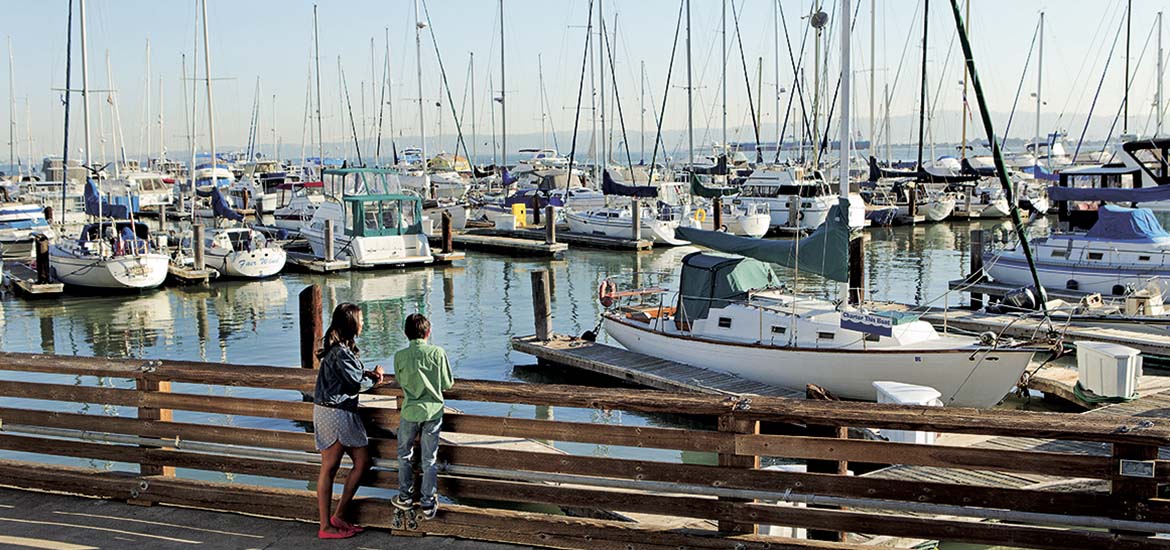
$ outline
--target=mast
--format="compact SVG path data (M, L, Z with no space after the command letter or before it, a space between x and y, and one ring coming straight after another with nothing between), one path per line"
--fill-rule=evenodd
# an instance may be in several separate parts
M62 166L63 173L62 181L61 210L61 223L65 224L67 194L66 196L68 176L69 138L69 123L71 87L71 57L73 6L72 0L69 3L67 22L66 72L65 82L64 113L63 145Z
M689 164L693 169L694 161L693 127L692 88L692 59L691 36L691 15L690 10L691 4L690 0L686 0L686 28L687 32L686 37L687 67L687 98L688 140L688 154Z
M496 102L494 98L489 98L490 119L491 123L492 147L493 163L498 169L503 167L498 158L497 138L495 120L496 122L495 111L495 104ZM489 80L489 92L494 91L494 79L490 69L488 74Z
M501 167L506 167L507 161L507 139L506 134L507 130L506 121L505 90L507 83L505 70L506 68L505 59L504 0L499 0L500 32L500 58L501 84L499 100L500 105L501 121L500 137L501 143Z
M775 160L778 160L780 152L780 145L783 140L781 92L782 94L780 69L779 26L779 0L772 1L773 13L774 60L776 115L776 153Z
M81 46L82 86L81 92L83 103L84 157L84 165L88 171L91 164L90 127L88 71L86 20L85 0L79 0L79 22ZM98 218L101 219L101 200L98 200ZM66 163L65 170L66 180L68 175L68 166Z
M645 164L645 108L644 104L645 100L645 83L646 79L645 72L645 63L643 59L640 64L640 148L641 160L640 164Z
M1040 19L1038 35L1038 40L1039 48L1038 55L1036 105L1035 139L1034 152L1034 165L1033 176L1038 177L1037 168L1041 166L1040 153L1041 125L1040 121L1042 101L1041 96L1043 77L1043 45L1045 13L1042 10L1039 15ZM1051 156L1051 150L1047 153Z
M475 87L474 66L474 52L469 52L469 63L470 83L469 87L470 93L470 109L471 113L470 128L470 137L472 144L472 159L468 159L473 168L478 159L478 151L475 124L476 126L475 96L474 91Z
M1129 90L1130 84L1130 58L1131 36L1132 8L1132 0L1127 0L1126 19L1126 38L1125 61L1124 95L1123 104L1123 136L1128 135Z
M547 139L545 127L546 119L546 114L543 101L544 97L543 71L542 68L542 57L540 53L538 53L538 83L540 92L541 103L540 107L541 119L541 126L542 148L547 148Z
M962 114L961 121L962 129L961 156L962 160L966 158L967 144L967 126L968 106L967 101L968 73L964 64L962 87ZM970 32L970 0L965 0L965 5L966 13L964 23L967 28L967 32ZM1037 136L1039 129L1039 98L1038 96L1037 119ZM1041 13L1041 19L1043 19L1043 13Z
M320 81L319 44L319 33L318 26L317 5L314 4L313 18L314 42L314 56L316 91L317 101L316 106L318 145L318 177L323 181L324 160L323 151L323 128L321 108L322 99Z
M871 0L870 51L869 111L869 144L868 151L870 155L873 155L876 142L875 124L876 68L876 44L875 40L876 28L876 0ZM965 124L966 116L964 112L963 133L964 156L966 141ZM964 111L966 107L965 95L966 75L964 72Z
M600 100L600 141L601 169L604 170L609 161L606 130L605 111L607 99L605 92L605 84L606 50L605 43L607 32L604 19L603 0L597 0L599 28L602 37L599 41L601 49L598 59L598 96ZM633 179L633 173L630 178Z
M218 179L215 175L215 171L218 165L218 160L216 154L216 149L214 125L214 116L212 86L212 79L210 75L211 60L209 44L209 34L207 12L207 0L202 0L203 29L204 45L203 43L204 55L207 99L208 107L208 127L209 143L212 166L212 178L214 183L218 184Z
M849 185L851 118L851 49L850 45L851 25L851 15L850 0L841 0L841 21L840 25L841 47L841 57L840 94L841 112L839 126L839 196L838 207L848 225L849 219ZM847 304L849 300L849 283L838 284L842 303ZM849 246L844 252L848 254Z
M1164 112L1163 100L1164 60L1162 40L1163 30L1162 32L1163 12L1159 11L1157 15L1158 22L1157 27L1158 38L1157 43L1156 96L1155 114L1156 120L1156 128L1155 135L1159 137L1162 133Z
M721 139L724 156L728 154L727 127L727 53L726 20L727 2L724 0L721 3L721 84L722 135ZM689 57L688 59L688 68L689 66Z
M925 119L927 96L927 78L926 74L927 54L927 46L929 14L929 4L930 0L924 0L922 44L921 81L920 99L919 120L919 140L917 154L917 162L919 169L923 169L923 153L925 126Z
M150 58L150 39L146 38L146 45L145 82L145 109L144 126L146 142L146 146L145 150L148 157L152 148L152 136L150 130L151 111L150 90L151 75Z
M885 114L884 119L885 151L885 157L888 163L890 162L891 156L891 142L892 140L890 124L890 99L889 84L887 81L884 85L884 110Z
M418 0L414 1L416 23L415 27L416 49L417 88L418 96L418 110L421 144L420 148L421 156L421 164L424 192L431 194L427 169L426 140L426 132L424 116L423 95L423 77L421 61L421 30L428 25L420 18Z
M814 170L820 167L820 136L819 121L820 99L821 53L822 29L828 17L821 12L820 0L816 0L813 7L814 12L811 19L816 31L814 43L814 76L812 114L813 118L812 131L813 164Z
M14 86L14 58L11 37L8 37L9 61L9 81L10 103L10 155L9 168L16 164L15 157L16 159L16 143L15 136L17 123L16 120L16 104Z
M159 137L159 162L161 163L165 156L166 152L164 132L164 121L163 117L164 109L164 76L160 73L159 80L159 111L158 115Z

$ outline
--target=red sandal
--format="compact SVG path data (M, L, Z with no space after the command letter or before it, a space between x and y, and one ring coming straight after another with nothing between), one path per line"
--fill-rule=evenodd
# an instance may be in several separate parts
M336 533L332 533L322 530L318 530L318 539L344 539L353 537L356 533L352 531L344 531Z
M355 525L350 524L336 517L331 517L330 522L332 526L340 530L347 531L351 531L355 534L363 532L364 529Z

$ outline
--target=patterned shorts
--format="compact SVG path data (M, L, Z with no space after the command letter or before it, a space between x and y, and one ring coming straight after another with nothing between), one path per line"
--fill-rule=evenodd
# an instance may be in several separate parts
M313 419L316 447L318 451L323 451L339 441L343 447L364 447L368 445L368 437L365 429L358 414L351 411L336 408L314 405Z

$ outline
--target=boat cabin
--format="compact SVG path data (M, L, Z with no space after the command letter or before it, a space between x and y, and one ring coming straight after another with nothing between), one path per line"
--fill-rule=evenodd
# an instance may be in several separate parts
M375 195L359 195L347 196L343 199L347 210L345 234L352 237L396 236L414 234L420 234L422 230L422 199L414 195L400 194L379 194Z
M120 221L104 221L85 225L78 241L85 249L95 253L107 248L107 252L112 251L115 256L146 253L150 250L150 231L148 226L143 222Z

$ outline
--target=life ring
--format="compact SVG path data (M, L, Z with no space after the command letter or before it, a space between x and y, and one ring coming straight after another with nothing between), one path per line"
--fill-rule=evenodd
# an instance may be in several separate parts
M696 209L693 213L693 219L700 223L704 223L707 219L707 212L703 209Z
M609 308L616 302L617 298L616 294L617 290L616 284L612 281L607 279L599 283L598 292L599 301L604 307Z

